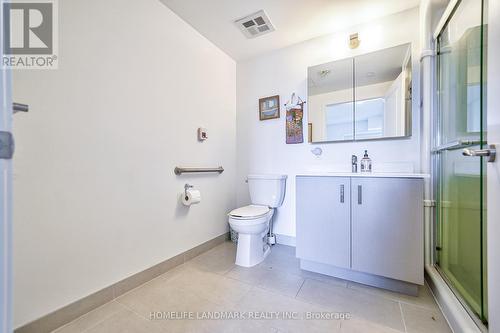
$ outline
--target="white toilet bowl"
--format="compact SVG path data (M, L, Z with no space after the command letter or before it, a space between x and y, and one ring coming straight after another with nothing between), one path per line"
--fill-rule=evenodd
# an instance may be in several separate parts
M250 205L233 210L228 214L229 218L229 223L232 229L238 233L238 239L236 259L235 264L244 267L251 267L262 262L270 252L270 247L267 243L267 235L269 228L269 222L273 215L274 211L266 206L254 205Z
M286 183L287 175L252 174L247 177L251 202L253 204L233 210L229 214L229 223L232 229L238 233L238 241L236 259L235 264L244 267L250 267L258 264L263 261L270 252L271 248L267 241L267 234L269 230L269 224L274 214L276 208L281 206L285 196Z

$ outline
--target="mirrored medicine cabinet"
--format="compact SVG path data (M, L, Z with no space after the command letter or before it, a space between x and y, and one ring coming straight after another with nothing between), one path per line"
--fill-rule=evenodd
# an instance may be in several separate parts
M411 121L412 117L411 108L412 79L411 48L410 43L354 57L322 64L308 68L308 100L309 138L312 143L339 142L399 138L411 136Z

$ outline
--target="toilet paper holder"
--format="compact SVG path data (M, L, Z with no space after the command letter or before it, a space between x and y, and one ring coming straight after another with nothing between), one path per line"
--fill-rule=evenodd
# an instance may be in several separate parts
M184 186L184 197L187 198L187 190L194 187L195 186L186 183Z

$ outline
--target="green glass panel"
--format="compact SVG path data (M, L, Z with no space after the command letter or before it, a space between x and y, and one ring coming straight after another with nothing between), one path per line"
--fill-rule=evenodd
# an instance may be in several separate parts
M445 278L459 298L484 322L487 322L486 236L486 182L485 161L478 157L464 157L461 148L440 151L437 157L438 180L437 191L436 262ZM438 38L437 76L438 82L438 136L437 140L439 145L450 144L459 140L468 140L478 143L470 149L480 149L485 145L486 135L485 85L486 55L485 35L487 26L483 23L484 2L475 0L462 0Z
M444 151L441 155L441 194L439 207L442 226L441 231L441 242L439 254L439 265L449 281L471 307L476 314L481 315L482 295L481 238L481 173L479 160L464 157L461 150ZM476 146L470 148L480 148Z

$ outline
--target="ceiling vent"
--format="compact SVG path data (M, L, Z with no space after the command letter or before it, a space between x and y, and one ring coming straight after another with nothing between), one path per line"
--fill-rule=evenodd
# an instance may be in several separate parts
M271 22L269 18L263 10L262 10L237 20L236 19L235 23L242 32L247 38L254 38L267 33L274 31L275 29Z

